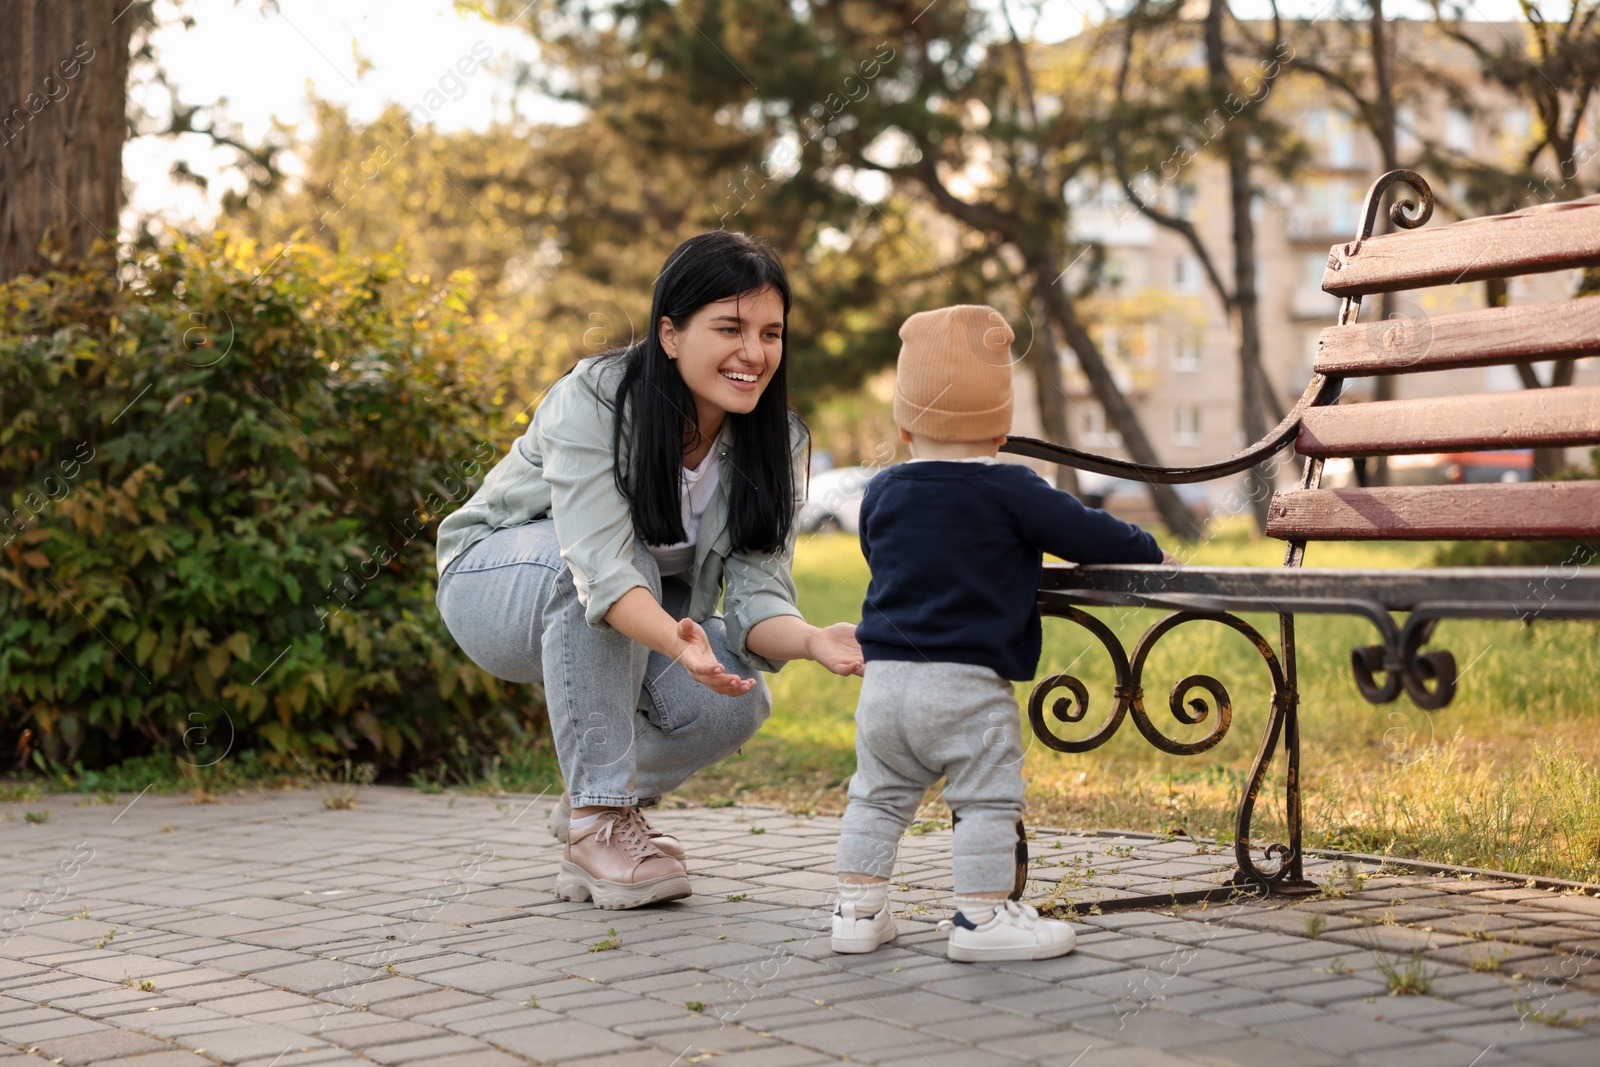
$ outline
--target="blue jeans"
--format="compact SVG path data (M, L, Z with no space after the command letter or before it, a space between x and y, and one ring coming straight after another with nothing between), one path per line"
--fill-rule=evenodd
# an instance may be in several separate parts
M435 603L458 646L481 668L500 678L517 683L542 683L558 759L574 807L650 805L702 768L737 752L770 715L770 694L763 678L740 662L728 647L722 617L714 616L701 623L718 658L729 673L758 680L752 691L737 697L720 696L692 679L681 665L614 630L602 630L589 626L550 519L498 530L453 562L440 581ZM650 591L674 618L684 618L690 588L682 580L661 578L654 558L637 543L633 564L650 583Z

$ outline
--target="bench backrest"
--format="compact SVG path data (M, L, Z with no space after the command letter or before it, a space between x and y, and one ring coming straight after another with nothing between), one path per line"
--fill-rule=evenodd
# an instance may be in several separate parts
M1600 386L1556 386L1541 389L1311 407L1303 414L1295 450L1311 460L1301 488L1273 495L1267 534L1299 544L1312 540L1584 538L1600 534L1600 481L1583 481L1318 489L1324 458L1600 444ZM1600 265L1600 195L1427 229L1404 230L1333 247L1321 288L1346 300L1337 325L1321 331L1314 369L1331 380L1600 355L1600 297L1365 323L1356 322L1361 299L1372 294Z

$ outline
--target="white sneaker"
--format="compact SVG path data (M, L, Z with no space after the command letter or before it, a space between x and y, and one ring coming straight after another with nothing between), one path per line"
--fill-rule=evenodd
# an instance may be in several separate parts
M937 929L950 932L946 956L953 961L972 962L1049 959L1069 953L1075 948L1076 937L1067 922L1041 918L1033 907L1006 899L998 903L995 914L987 923L975 925L958 911L954 919L941 922Z
M831 949L836 953L868 953L895 939L898 933L897 923L887 902L871 915L859 915L861 905L855 902L841 900L836 906L832 919Z

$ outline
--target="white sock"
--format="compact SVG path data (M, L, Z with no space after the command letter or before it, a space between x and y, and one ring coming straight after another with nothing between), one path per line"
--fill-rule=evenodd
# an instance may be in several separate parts
M571 819L569 823L569 831L574 830L581 829L592 824L602 817L605 812L599 812L584 817Z
M968 921L976 925L982 925L992 919L998 907L1004 901L999 899L955 896L953 901L957 909Z
M888 882L882 882L859 884L850 884L839 882L837 888L841 905L847 903L854 904L856 917L865 918L878 914L887 906L888 890Z

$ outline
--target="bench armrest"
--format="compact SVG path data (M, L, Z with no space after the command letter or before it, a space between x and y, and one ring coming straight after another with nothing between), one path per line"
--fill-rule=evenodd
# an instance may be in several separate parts
M1228 458L1214 463L1187 467L1168 467L1097 455L1054 443L1016 435L1009 436L1000 451L1107 475L1165 484L1176 484L1206 481L1247 470L1292 443L1298 433L1303 414L1309 407L1329 404L1337 398L1341 384L1316 373L1293 408L1274 429L1259 441Z

